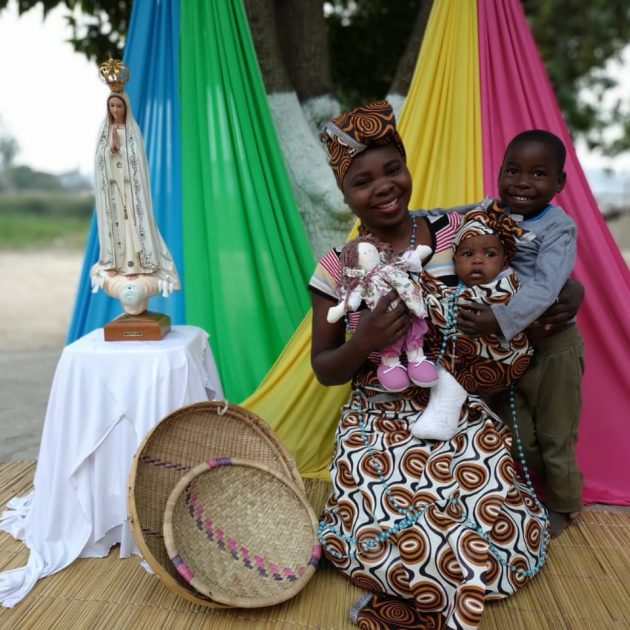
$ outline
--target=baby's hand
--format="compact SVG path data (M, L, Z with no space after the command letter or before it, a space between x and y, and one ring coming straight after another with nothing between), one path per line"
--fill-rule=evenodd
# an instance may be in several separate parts
M463 333L471 337L485 336L492 334L500 334L500 328L490 305L465 301L458 302L459 309L458 313L457 326Z

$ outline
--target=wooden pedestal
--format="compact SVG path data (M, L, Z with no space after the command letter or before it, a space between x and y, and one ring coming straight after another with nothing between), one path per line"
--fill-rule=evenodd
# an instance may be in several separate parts
M147 311L139 315L135 315L123 314L107 323L104 327L104 337L105 341L157 341L165 337L171 329L171 321L169 316L164 314Z

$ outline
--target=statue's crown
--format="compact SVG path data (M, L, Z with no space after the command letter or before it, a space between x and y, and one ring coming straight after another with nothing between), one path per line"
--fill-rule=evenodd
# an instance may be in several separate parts
M102 80L109 86L112 93L122 94L125 85L130 77L130 73L129 68L120 60L116 60L111 58L99 65L99 74Z

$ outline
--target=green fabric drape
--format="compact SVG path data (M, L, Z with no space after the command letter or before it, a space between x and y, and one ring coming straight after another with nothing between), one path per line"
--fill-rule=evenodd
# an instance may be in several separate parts
M251 393L270 367L310 306L306 286L315 264L283 163L243 5L239 0L187 1L181 4L181 70L183 218L186 311L188 323L207 329L227 399L239 402Z

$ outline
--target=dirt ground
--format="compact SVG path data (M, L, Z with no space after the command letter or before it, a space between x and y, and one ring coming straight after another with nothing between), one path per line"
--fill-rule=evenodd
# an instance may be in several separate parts
M0 311L0 350L60 350L64 345L76 296L82 265L83 251L63 252L51 250L47 251L0 251L0 272L2 295L2 307ZM625 256L626 261L630 266L630 212L609 222L609 228Z
M53 250L49 251L0 251L0 274L2 290L2 307L0 311L0 350L38 350L61 349L64 345L76 296L83 258L83 251L68 253Z

